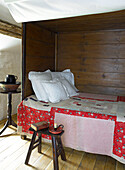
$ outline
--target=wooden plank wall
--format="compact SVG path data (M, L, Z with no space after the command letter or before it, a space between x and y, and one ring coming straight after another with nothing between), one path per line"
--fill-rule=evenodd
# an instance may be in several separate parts
M24 85L23 90L24 94L22 94L24 99L27 95L28 96L33 93L31 86L31 82L28 79L28 75L29 71L44 71L47 69L55 70L55 37L54 33L51 32L42 28L36 24L32 23L26 23L26 26L25 31L24 30L22 31L25 32L25 38L26 38L25 47L24 47L26 51L23 57L23 63L24 69L23 67L24 73Z
M124 30L120 31L116 30L118 31L101 31L84 33L84 32L61 33L58 34L58 61L57 68L58 66L58 71L62 71L63 69L70 68L71 70L75 75L75 80L77 88L81 91L93 93L111 94L116 95L125 95L125 32Z

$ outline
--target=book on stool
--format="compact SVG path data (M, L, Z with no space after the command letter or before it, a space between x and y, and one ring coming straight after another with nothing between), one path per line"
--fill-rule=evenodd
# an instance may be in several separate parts
M50 127L49 126L49 125L46 121L43 121L39 122L31 124L31 128L32 128L36 131Z

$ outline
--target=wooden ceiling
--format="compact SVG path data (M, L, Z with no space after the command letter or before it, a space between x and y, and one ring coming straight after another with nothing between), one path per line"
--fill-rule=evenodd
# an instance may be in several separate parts
M123 29L125 29L125 10L120 10L122 11L118 11L112 12L99 14L87 15L75 17L72 17L63 19L59 19L44 21L34 22L37 24L41 27L43 27L51 31L56 32L66 32L83 31L91 31L106 30Z

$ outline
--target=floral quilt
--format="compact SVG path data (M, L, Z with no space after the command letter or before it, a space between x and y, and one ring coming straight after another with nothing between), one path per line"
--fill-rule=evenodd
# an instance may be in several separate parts
M115 123L114 130L112 149L112 153L116 159L123 163L125 163L125 105L124 100L125 102L125 97L115 96L107 96L107 97L103 95L92 95L85 93L80 93L79 96L75 96L65 101L63 101L59 103L54 104L50 103L46 103L42 101L38 101L34 95L28 97L19 104L18 109L18 132L22 134L26 134L31 132L28 130L32 123L34 123L45 120L46 121L51 125L53 125L55 120L55 113L79 117L91 119L96 119L109 120L114 122ZM50 140L51 138L50 136L44 135L43 136L43 137Z

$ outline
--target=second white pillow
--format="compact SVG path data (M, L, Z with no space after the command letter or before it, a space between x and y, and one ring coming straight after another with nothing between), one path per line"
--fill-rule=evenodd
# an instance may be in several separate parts
M70 97L73 96L75 96L79 94L79 93L76 92L76 89L74 85L70 83L67 79L63 78L58 80L64 85L64 86L67 92Z
M65 89L62 84L61 82L57 81L52 81L48 82L42 82L42 84L48 96L50 102L55 103L59 102L59 101L68 99L69 98L66 91L65 90Z

